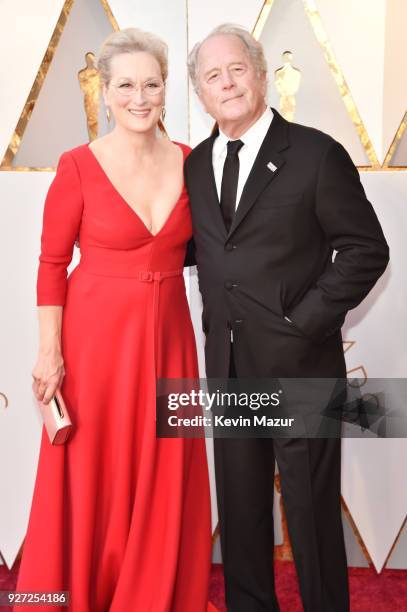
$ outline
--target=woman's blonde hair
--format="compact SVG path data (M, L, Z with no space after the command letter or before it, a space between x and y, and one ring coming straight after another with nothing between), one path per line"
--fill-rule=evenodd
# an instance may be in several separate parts
M117 55L124 53L146 52L150 54L156 59L160 66L162 78L165 83L168 75L168 47L161 39L151 33L140 30L136 28L127 28L122 30L114 32L106 38L102 45L97 58L97 67L100 75L101 83L107 86L111 78L111 61Z

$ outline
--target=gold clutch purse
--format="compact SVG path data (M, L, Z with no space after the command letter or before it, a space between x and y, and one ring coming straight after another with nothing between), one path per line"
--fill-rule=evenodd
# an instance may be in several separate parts
M61 393L58 389L51 401L47 405L39 401L39 407L50 442L54 445L60 445L66 442L72 430L72 424L64 401Z

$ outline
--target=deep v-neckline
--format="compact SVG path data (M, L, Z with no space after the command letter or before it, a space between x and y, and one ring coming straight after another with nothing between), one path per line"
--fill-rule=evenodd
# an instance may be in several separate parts
M90 147L88 142L85 146L94 160L101 173L112 189L119 198L139 222L152 239L156 237L166 228L174 212L181 200L185 189L185 183L183 178L181 190L164 223L156 233L152 233L138 212L130 204L124 197L113 183L105 170L93 151ZM183 162L185 161L184 151L178 143L172 143L178 146L181 151Z

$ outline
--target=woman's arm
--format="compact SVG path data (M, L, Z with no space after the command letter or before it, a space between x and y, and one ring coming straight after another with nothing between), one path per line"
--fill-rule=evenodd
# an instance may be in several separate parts
M38 400L48 404L61 384L65 373L61 345L61 338L62 316L63 306L39 306L38 311L40 340L39 345L39 351L36 363L32 373L34 379L33 386L33 392Z
M67 288L67 268L71 262L74 244L79 232L83 209L83 199L79 173L73 156L68 152L61 156L56 175L47 194L44 211L40 261L37 283L37 299L40 337L38 357L32 373L34 379L33 390L37 399L46 403L50 401L62 382L65 372L61 341L62 320Z

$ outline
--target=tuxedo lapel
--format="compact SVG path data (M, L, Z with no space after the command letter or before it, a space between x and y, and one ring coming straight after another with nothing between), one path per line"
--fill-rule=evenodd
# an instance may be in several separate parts
M234 232L250 210L259 196L267 186L278 174L285 162L285 157L280 153L289 146L288 131L288 124L274 108L273 110L274 116L269 129L264 139L247 180L245 185L230 229L229 236Z
M208 177L203 183L203 193L205 201L207 204L207 211L211 216L216 227L219 227L226 237L226 230L220 207L212 161L212 151L214 141L218 134L218 130L216 130L206 142L205 150L203 152L202 164L200 168L201 177Z

